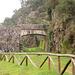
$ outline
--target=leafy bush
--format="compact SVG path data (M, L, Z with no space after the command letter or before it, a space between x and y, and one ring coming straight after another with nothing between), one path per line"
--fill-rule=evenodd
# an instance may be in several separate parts
M26 2L28 6L29 4L31 9L32 7L33 12L34 11L40 6L43 4L43 0L29 0Z
M67 50L68 52L70 48L70 44L69 41L66 40L62 42L62 51L63 53L67 53Z
M67 19L64 20L68 19L66 18L71 18L75 16L75 0L61 0L59 4L59 5L56 6L55 10L59 15L59 17L62 16Z

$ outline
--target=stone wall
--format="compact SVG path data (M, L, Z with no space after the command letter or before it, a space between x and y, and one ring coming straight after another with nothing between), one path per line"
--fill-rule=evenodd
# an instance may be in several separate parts
M0 28L0 50L8 52L11 51L19 51L19 42L21 39L21 30L28 30L26 29L31 30L37 29L35 30L44 30L43 25L24 25L10 26L5 26L1 25Z
M10 50L10 51L14 51L15 49L18 50L17 46L16 45L19 43L19 40L20 40L20 31L21 31L21 28L19 26L0 26L0 49L4 51L9 51ZM15 46L16 46L16 47Z

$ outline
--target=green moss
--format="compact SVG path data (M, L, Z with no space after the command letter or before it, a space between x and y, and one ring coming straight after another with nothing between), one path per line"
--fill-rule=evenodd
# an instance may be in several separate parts
M45 47L45 40L41 41L40 42L40 46L39 46L43 51Z
M62 51L63 53L67 53L68 52L66 51L70 49L70 45L69 41L66 40L62 42Z

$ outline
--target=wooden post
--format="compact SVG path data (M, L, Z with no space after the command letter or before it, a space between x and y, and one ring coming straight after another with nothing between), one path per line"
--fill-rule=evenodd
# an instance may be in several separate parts
M48 58L48 55L40 66L40 68L41 68Z
M14 54L13 56L12 63L14 63Z
M2 54L0 54L0 59L1 61Z
M30 61L33 65L35 68L36 66L29 56L27 55L26 55Z
M13 55L12 55L8 62L10 62L13 57Z
M64 68L60 75L63 75L67 68L71 62L71 59L70 59Z
M20 64L21 65L22 65L26 57L26 55Z
M10 54L8 54L8 61L10 58Z
M37 68L39 66L38 55L37 56Z
M75 75L75 62L73 58L71 58L72 64L72 75Z
M6 60L9 61L7 55L5 55Z
M50 58L48 58L48 65L50 71Z
M28 57L26 55L26 66L28 66Z
M60 56L58 56L58 68L59 74L61 71L61 67Z
M6 61L6 58L4 54L4 61Z
M19 66L20 64L14 54L14 58L18 64Z
M21 63L21 55L19 53L19 63Z
M49 55L48 57L52 63L57 73L58 73L58 71L51 57Z
M72 64L72 75L75 75L75 70L74 72L75 68L73 61Z

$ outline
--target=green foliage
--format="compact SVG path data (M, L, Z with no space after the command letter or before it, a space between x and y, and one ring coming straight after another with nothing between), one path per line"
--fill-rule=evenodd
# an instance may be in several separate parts
M45 5L46 9L51 8L51 9L55 9L56 5L60 4L59 3L58 0L44 0L44 7Z
M73 44L74 39L74 35L71 34L69 37L69 40L70 44Z
M54 46L53 43L55 42L53 41L54 35L53 29L54 25L54 22L53 24L50 20L50 25L48 27L47 24L43 24L44 29L46 33L46 36L49 42L49 46L51 52L52 51Z
M63 28L65 31L67 27L63 21L62 24Z
M1 24L6 25L13 25L15 23L13 22L12 22L11 18L7 18L9 17L5 18L4 22Z
M64 35L61 40L61 49L62 53L70 53L75 54L75 46L74 41L74 37L71 33L67 38L66 36L67 40L66 41Z
M23 46L24 47L26 47L30 48L37 47L36 40L34 35L30 35L26 36L23 36L20 41L21 41L21 42Z
M44 31L47 32L47 28L48 29L46 25L44 23L43 28L44 26Z
M45 40L41 41L40 42L40 46L39 44L40 49L44 50L45 46Z
M25 2L25 7L20 8L12 17L10 21L9 19L9 22L7 22L8 25L13 24L11 25L15 25L19 22L18 21L20 17L22 24L32 24L30 23L35 24L39 24L39 23L43 24L44 19L47 24L47 21L49 21L48 16L45 18L43 17L49 14L47 14L47 10L50 5L51 1L52 0L48 1L50 0L28 0L26 1ZM34 11L38 11L36 13L35 12L33 16L29 16L31 13L32 12ZM24 5L24 0L21 0L21 4L23 2ZM57 0L55 1L53 0L55 4L54 5L57 3ZM5 23L4 22L4 24L5 24Z
M73 35L74 33L74 23L73 23L75 20L74 21L75 17L75 13L74 15L75 11L75 0L59 0L57 4L55 6L52 4L53 5L50 5L54 7L50 7L49 5L48 14L51 22L51 16L55 16L54 15L56 16L52 18L54 19L58 18L57 19L55 23L56 24L58 28L56 30L59 28L59 30L62 30L60 29L64 30L64 34L62 34L66 37L66 38L62 38L64 39L61 38L63 37L60 37L59 41L62 39L63 41L61 42L60 43L60 47L62 44L62 51L63 53L67 53L69 50L71 53L72 50L73 49L73 52L74 50L75 49L71 47L73 46L71 45L75 43L74 42L73 36L68 35L71 34L69 33L73 31ZM50 44L52 44L49 46L53 47L51 45L53 45L52 42L51 38L52 40L53 36L52 38L53 34L51 33L55 31L53 31L54 27L52 25L50 28L50 37L49 35L50 39ZM57 32L58 33L59 33L59 35L59 36L56 37L59 38L59 37L60 36L62 31L61 31ZM68 34L66 33L68 30ZM61 25L63 26L60 26ZM67 37L66 36L67 34ZM67 38L67 41L66 39Z
M64 23L67 19L73 18L75 15L75 1L73 0L61 0L59 4L59 5L56 6L55 10L58 14L59 16L57 17L62 17L64 19L62 19Z
M22 24L25 23L25 18L29 15L30 11L30 8L28 7L23 7L25 8L21 8L11 17L13 18L5 18L4 23L3 21L3 25L16 25L19 18L21 18L22 22Z
M38 19L37 21L35 17L31 16L28 17L28 18L30 22L30 23L35 24L39 24L39 23Z
M43 0L28 0L26 3L31 6L29 7L32 8L33 11L37 9L37 8L43 4Z
M50 0L50 6L48 6L52 9L56 9L54 8L59 4L58 0Z
M73 45L71 51L72 49L71 53L75 55L75 44Z
M40 39L39 41L36 35L35 38L35 39L37 47L39 47L40 41Z
M36 9L41 13L42 13L46 11L46 9L44 5L40 6Z
M75 34L75 0L25 0L20 0L23 1L23 5L24 3L24 1L26 2L24 6L25 7L20 8L12 17L13 18L6 18L4 21L3 25L16 25L19 18L22 20L22 24L43 24L43 26L48 38L49 38L48 41L49 39L50 50L52 50L54 46L54 28L57 27L56 29L55 29L57 33L61 34L61 30L63 32L64 30L64 35L62 32L63 39L61 36L59 41L63 40L62 41L61 43L60 41L60 45L62 45L62 52L66 53L69 49L73 49L71 50L73 54L75 47L73 46L71 46L75 43L74 41L75 35L72 40L72 38L69 34L71 33ZM27 42L25 42L26 40L25 41L26 37L22 42L24 47L26 44L28 48L30 46L26 43L30 42L27 40ZM38 40L36 36L35 38L37 47L38 46L39 46L39 39ZM41 43L43 43L41 47L43 50L45 41L44 42L40 42ZM54 26L53 20L57 21L55 23L55 24ZM48 27L46 27L46 25L51 25ZM60 30L58 33L58 29ZM60 34L59 36L56 37L59 38ZM31 38L28 39L31 40ZM33 45L32 42L31 45ZM66 40L67 37L67 42ZM68 32L68 35L67 33Z
M69 41L65 40L67 41L63 41L62 44L62 52L64 53L68 53L66 52L70 49L70 45Z
M50 50L51 51L52 51L54 46L53 43L54 34L52 30L50 30L49 33L49 42L50 46L49 44Z
M49 16L50 21L52 21L52 9L49 7L47 12Z

